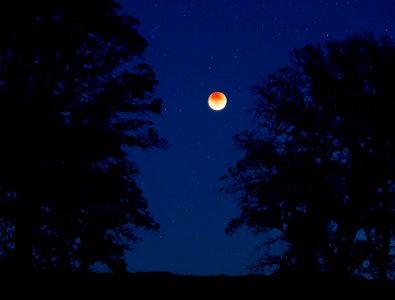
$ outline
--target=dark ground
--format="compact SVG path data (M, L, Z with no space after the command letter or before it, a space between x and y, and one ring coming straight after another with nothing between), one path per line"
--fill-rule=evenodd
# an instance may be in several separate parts
M358 279L341 279L323 275L312 276L294 275L273 277L256 275L236 276L227 276L223 275L215 276L184 276L163 272L150 272L152 273L104 274L36 274L29 276L8 275L4 277L1 290L9 296L25 295L26 291L31 296L49 295L53 299L67 299L71 296L87 296L79 299L89 299L100 298L117 299L121 298L130 299L138 299L153 296L162 298L166 296L182 295L184 299L195 299L194 296L208 296L210 292L219 295L228 295L243 299L252 297L262 299L267 297L254 297L258 295L293 296L311 296L316 299L325 299L329 297L334 300L337 296L342 299L344 295L358 296L362 296L361 299L369 298L380 299L384 298L393 299L395 290L395 281L389 281L383 282ZM12 299L8 297L4 298L0 295L0 299Z

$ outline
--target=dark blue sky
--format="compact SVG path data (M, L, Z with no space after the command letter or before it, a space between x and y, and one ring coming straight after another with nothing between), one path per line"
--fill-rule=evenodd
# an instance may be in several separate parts
M307 44L342 38L355 32L369 31L395 36L395 0L352 0L348 1L312 0L308 1L258 0L122 0L125 12L140 20L139 30L149 43L145 57L146 61L156 72L159 85L155 94L164 100L164 114L155 120L157 129L170 143L170 149L144 152L133 152L131 156L138 164L142 173L139 177L140 185L149 201L149 208L161 226L160 233L140 232L142 239L127 256L129 271L168 271L181 274L226 274L235 275L248 273L247 267L254 261L252 254L255 246L263 237L255 237L245 229L233 235L226 235L224 230L227 222L239 213L235 196L220 193L220 178L243 154L233 149L232 136L251 125L251 117L247 113L248 108L253 107L256 97L249 87L288 62L290 50ZM209 109L206 98L214 91L221 91L227 96L228 104L224 110L216 112Z

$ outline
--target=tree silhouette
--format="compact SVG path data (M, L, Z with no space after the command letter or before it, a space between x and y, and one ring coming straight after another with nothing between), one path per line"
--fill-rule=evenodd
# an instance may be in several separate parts
M393 276L394 268L394 254L391 248L395 233L395 131L391 123L395 109L395 47L389 37L376 38L373 34L365 33L351 36L344 40L328 42L324 45L312 45L293 51L291 63L268 76L263 83L254 87L259 95L259 101L253 110L255 126L253 130L242 132L234 137L236 146L244 152L244 157L221 178L227 181L223 190L240 196L241 215L230 222L226 231L231 232L244 225L251 227L256 234L277 230L277 238L268 241L262 246L283 240L288 246L284 255L263 254L255 266L259 268L274 264L279 271L304 272L310 274L317 272L329 272L343 276L364 276L383 279Z
M147 43L137 31L138 20L121 14L119 4L111 0L67 1L37 1L27 4L21 9L18 1L1 5L0 54L0 135L2 142L0 149L0 202L1 240L0 255L5 269L24 271L35 270L53 270L59 271L78 270L87 271L94 262L105 263L112 271L125 271L124 250L139 238L134 234L137 227L156 231L159 227L147 209L147 202L135 180L138 168L126 158L130 147L150 148L166 146L166 141L158 136L146 114L161 112L161 100L153 98L152 94L157 83L154 72L142 59Z

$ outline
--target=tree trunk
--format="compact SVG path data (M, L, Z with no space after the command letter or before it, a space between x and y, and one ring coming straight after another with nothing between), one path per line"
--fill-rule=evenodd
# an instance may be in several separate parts
M382 244L380 248L379 255L379 280L388 280L388 273L390 261L390 254L391 232L390 224L391 218L390 205L391 198L388 185L387 183L384 190L384 195L383 200L382 215L380 214L380 220L379 220L382 224L381 229L382 227Z
M341 277L348 277L350 272L349 267L351 263L350 260L350 255L356 233L356 231L353 225L350 224L352 223L348 220L344 222L346 224L339 224L337 229L336 238L336 246L337 250L335 256L333 270L335 275Z
M17 203L15 214L15 259L16 259L14 264L16 269L15 271L22 274L27 273L32 271L32 222L31 209L29 201L23 194L23 193L18 192Z
M383 243L379 252L379 279L382 280L387 280L388 278L388 274L390 259L390 252L391 232L389 226L388 227L386 223L383 232Z
M67 243L71 242L71 241L68 236L67 231L69 230L68 225L66 221L67 217L66 212L65 215L59 218L58 221L59 222L58 227L58 234L56 244L58 247L59 260L57 265L56 270L62 272L69 272L72 270L71 261L70 245Z

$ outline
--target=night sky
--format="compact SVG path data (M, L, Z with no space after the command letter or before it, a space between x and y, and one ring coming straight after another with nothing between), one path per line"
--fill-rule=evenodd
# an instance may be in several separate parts
M125 12L140 20L139 31L149 43L144 59L154 70L159 81L155 95L163 100L164 106L163 115L154 119L158 132L169 141L170 147L166 150L135 151L130 155L140 168L139 184L149 202L149 209L161 226L160 233L138 232L142 239L127 256L128 271L166 271L182 274L195 274L199 275L220 274L238 275L249 273L247 267L254 262L254 248L263 237L255 237L246 229L231 235L225 235L226 223L239 214L236 196L219 192L222 183L219 179L243 154L233 148L232 137L244 129L250 128L252 117L248 112L257 99L250 88L276 69L288 63L290 50L312 43L344 38L353 33L368 31L395 37L395 1L389 0L311 1L255 0L196 0L192 1L160 0L123 0ZM227 96L228 104L223 111L213 111L208 107L207 98L214 91L221 91Z

